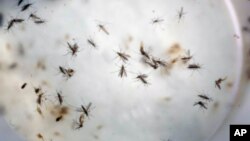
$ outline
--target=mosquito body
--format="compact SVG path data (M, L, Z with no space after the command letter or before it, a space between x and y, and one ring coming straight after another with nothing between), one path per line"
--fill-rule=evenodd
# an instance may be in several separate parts
M75 122L76 126L75 129L79 129L83 127L84 119L84 114L83 113L79 116L78 121Z
M23 2L23 0L19 0L17 6L20 6Z
M29 18L32 18L34 20L40 20L42 19L33 13L32 12L29 16Z
M157 18L153 18L155 19L152 19L152 24L155 24L160 23L164 21L164 19Z
M95 42L94 43L93 39L87 39L87 43L91 45L92 47L97 48L97 46Z
M167 63L165 61L158 59L153 58L152 61L155 63L153 64L157 64L163 67L166 67L167 65Z
M73 44L73 45L68 42L67 42L69 50L71 51L71 55L74 56L76 56L76 53L79 52L79 48L78 44L74 43L76 44Z
M212 102L212 98L211 98L206 95L198 95L198 97L202 99L210 102L211 100Z
M21 87L21 89L24 89L26 87L27 83L24 83Z
M181 57L181 60L186 63L187 62L189 61L194 57L190 55L190 51L188 50L186 54L186 56Z
M120 78L125 77L127 76L127 73L124 65L122 65L119 72L119 77L122 77Z
M42 101L43 99L44 93L42 93L38 95L37 100L37 104L42 105Z
M60 105L62 105L63 101L63 98L60 92L57 92L57 97Z
M81 106L82 112L88 117L89 117L90 109L90 108L92 104L91 102L87 105L86 109L82 104Z
M108 36L109 34L109 33L105 27L103 26L105 25L99 24L98 26L100 30L107 34Z
M63 75L64 76L68 78L72 77L74 75L75 71L73 69L69 68L65 68L61 66L59 66L59 70Z
M37 95L41 90L41 88L39 87L36 88L35 86L34 91Z
M157 62L146 59L143 61L154 69L157 69L158 67L158 63Z
M223 78L219 78L219 79L215 81L215 87L218 87L218 89L221 89L221 83L227 79L227 77Z
M43 20L39 19L41 20L35 20L34 23L37 24L42 24L46 22L47 21Z
M130 57L131 56L127 54L122 52L116 52L116 53L121 60L125 63L127 62Z
M26 10L33 5L30 3L27 4L23 5L21 11L25 11Z
M184 10L182 6L179 12L178 10L178 22L180 22L180 21L184 16L186 13L184 13Z
M61 115L56 118L56 122L58 122L62 120L63 118L63 116Z
M187 68L189 69L196 70L201 69L201 66L198 64L189 64Z
M141 43L140 47L140 51L141 55L147 58L148 59L150 59L150 56L149 55L144 49L143 43Z
M137 76L136 79L140 80L142 83L146 85L149 84L147 80L145 80L149 77L145 74L141 74Z
M24 19L15 18L15 19L10 20L8 23L7 30L11 29L14 25L15 24L24 22Z
M193 106L200 106L200 108L207 109L206 103L205 103L201 101L197 101L199 102L195 102Z

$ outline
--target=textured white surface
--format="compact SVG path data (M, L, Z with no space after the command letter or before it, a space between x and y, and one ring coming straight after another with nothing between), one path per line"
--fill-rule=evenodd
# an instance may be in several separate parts
M90 3L89 8L80 9L75 7L81 5L76 2L66 2L65 5L60 4L53 10L49 7L44 9L40 9L38 13L42 16L47 17L49 23L45 26L37 27L27 22L29 29L23 32L10 31L12 32L7 39L12 39L15 34L14 40L24 41L28 40L37 39L33 49L28 53L29 57L25 62L21 72L17 72L22 76L12 76L17 83L15 89L18 89L20 84L24 79L37 85L39 80L45 76L51 78L50 82L51 86L48 89L52 94L54 89L63 89L65 93L70 93L67 96L69 103L81 104L82 100L77 100L79 96L83 96L85 102L92 101L95 105L94 116L87 129L93 129L91 123L97 122L112 126L104 130L107 132L100 135L103 140L117 139L122 140L156 140L165 139L170 137L174 141L182 140L187 138L192 141L199 141L209 136L216 126L224 117L224 112L227 112L228 108L223 108L231 104L223 95L229 95L229 91L223 91L220 96L217 95L218 91L214 90L214 86L213 81L218 77L227 74L231 80L235 79L234 70L229 68L235 68L235 49L231 50L235 44L233 40L226 40L233 37L232 25L224 25L226 20L229 24L230 18L225 15L225 8L222 3L215 1L211 1L209 8L206 2L191 3L191 1L176 1L172 3L169 0L167 5L161 4L167 1L157 1L141 4L145 1L137 1L138 5L131 1L121 2L114 1L109 4L105 2L96 2ZM190 72L176 69L166 81L161 78L156 72L152 73L151 69L140 66L134 62L139 59L137 51L141 40L145 41L146 46L150 46L154 54L164 57L160 50L167 49L173 42L180 42L185 49L191 49L195 54L195 60L199 63L204 64L205 70L197 74L190 75ZM114 61L115 55L112 50L124 49L123 44L129 35L133 37L135 41L130 45L131 50L127 50L134 56L129 68L132 73L130 79L119 80L115 72L118 68L119 61ZM208 90L215 99L223 103L218 115L210 110L206 112L195 110L192 104L196 99L197 91ZM65 53L65 40L62 41L64 34L68 34L79 42L84 48L76 58L70 58L61 55ZM57 66L62 64L67 65L77 68L77 76L65 84L60 78L54 79ZM31 64L36 62L30 58L37 58L46 58L48 65L52 67L47 75L37 75L38 73L30 69ZM133 80L135 73L142 70L155 77L150 79L151 85L145 88ZM111 33L111 37L107 37L96 29L96 20L107 22L107 27ZM183 4L187 14L183 22L179 24L176 19L176 12ZM90 49L85 40L91 36L100 44L98 50ZM166 25L152 26L150 20L158 16L166 19ZM68 136L68 140L72 135L76 140L83 136L92 139L88 135L93 135L91 131L87 131L87 135L83 134L85 130ZM32 99L27 98L26 104L20 104L20 111L24 105L28 106L27 112L31 115L34 111L34 106L30 103ZM159 99L165 97L174 98L173 102L168 103L160 102ZM35 122L29 122L30 126L35 126L39 125L40 119ZM34 130L32 127L28 133L42 131L40 127ZM10 121L20 123L15 118ZM16 113L8 115L11 119ZM226 31L221 31L222 24ZM99 65L91 65L97 61ZM33 90L28 90L24 92L30 93ZM50 131L51 127L43 129ZM85 75L84 71L88 72L88 76ZM162 85L156 86L160 81ZM199 83L201 82L212 82L210 83ZM13 90L13 92L19 92L18 90ZM99 95L105 91L106 94ZM180 132L182 136L177 137ZM206 29L210 30L205 34ZM159 111L160 115L154 112ZM158 120L152 121L155 117ZM152 10L157 11L152 14ZM200 22L195 22L197 18ZM55 40L60 40L58 44ZM107 74L102 77L102 73ZM93 94L98 95L93 98ZM30 134L25 134L28 138ZM32 73L32 79L29 78ZM93 90L93 84L96 89ZM25 45L29 46L30 42ZM154 46L158 46L156 50ZM9 76L6 80L10 80ZM101 82L91 80L97 80Z
M230 115L226 122L215 136L212 141L228 141L229 139L229 126L232 124L250 124L250 117L249 119L250 113L250 108L249 110L250 104L250 84L248 79L246 82L247 76L245 75L247 74L243 74L243 80L242 82L247 85L243 87L240 93L242 93L239 95L241 95L236 104L233 111ZM248 20L250 16L250 1L248 0L232 0L233 3L235 7L239 21L241 25L241 26L245 26L250 27L250 21L248 21ZM249 58L250 40L250 33L248 32L243 32L243 37L241 37L244 41L244 48L245 52L244 55L248 56L248 57L245 57L245 64L247 68L250 60ZM244 73L247 71L243 71L243 73Z

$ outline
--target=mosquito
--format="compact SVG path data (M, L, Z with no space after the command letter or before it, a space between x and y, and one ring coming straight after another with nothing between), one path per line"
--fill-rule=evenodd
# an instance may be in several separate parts
M24 19L16 18L13 19L8 22L7 30L9 30L12 26L13 28L14 24L20 23L24 22Z
M123 52L116 52L116 53L121 60L122 60L125 64L127 60L128 62L128 60L130 57L131 56Z
M24 83L21 87L21 89L24 89L26 87L27 83Z
M96 48L97 46L95 42L94 43L93 39L89 38L88 40L87 38L87 42L93 47Z
M73 69L69 68L67 70L66 68L66 73L68 77L72 77L74 75L75 71Z
M152 24L160 23L164 21L164 19L157 18L153 18L155 19L152 19Z
M56 118L56 122L58 122L62 120L63 118L63 116L61 115Z
M76 53L79 52L79 47L77 43L73 44L73 45L68 42L67 42L69 50L70 49L72 56L76 56Z
M122 77L120 78L125 77L127 76L127 73L124 65L122 65L119 72L119 77Z
M139 80L146 85L149 84L147 80L145 80L149 77L145 74L141 74L139 75L135 78Z
M37 24L42 24L46 22L46 21L41 19L39 20L35 20L34 23Z
M140 48L140 52L142 56L147 57L145 58L150 59L149 55L144 49L143 43L141 42Z
M193 106L196 106L197 105L204 109L207 109L206 103L205 103L201 101L197 101L199 102L195 102Z
M65 68L61 66L59 66L59 69L60 71L64 76L69 78L73 76L75 72L73 69L69 68Z
M35 86L34 91L37 95L41 90L41 88L39 87L36 88Z
M82 104L81 107L81 111L79 112L83 112L87 117L89 117L90 109L90 108L92 104L91 101L86 107L86 109Z
M153 58L152 61L155 63L153 64L157 64L163 67L166 67L167 65L167 63L165 61L158 59Z
M44 93L42 93L38 95L37 100L37 104L41 105L42 103L42 99L44 95Z
M21 11L25 11L26 10L33 5L31 4L33 3L28 3L24 5L23 4Z
M17 5L20 6L22 4L23 0L19 0Z
M61 66L59 66L59 70L62 74L66 75L66 69Z
M221 83L227 79L227 77L223 78L219 78L219 79L215 81L215 87L219 87L217 88L221 89Z
M181 60L185 62L187 62L193 58L194 57L190 55L190 50L188 50L186 54L187 54L187 56L181 57Z
M212 101L212 98L211 98L206 95L204 95L200 94L199 96L198 94L198 97L204 100L208 101Z
M157 69L158 67L158 63L154 61L149 60L149 61L145 59L144 58L144 62L150 66L154 69Z
M189 64L187 68L190 69L194 70L201 69L201 66L198 64Z
M83 127L84 119L84 114L81 114L77 122L76 121L77 127L74 129L79 129Z
M180 22L180 21L184 16L186 13L184 13L184 10L182 6L179 12L178 10L178 22Z
M34 20L40 20L42 19L33 13L32 12L29 16L29 18L32 18Z
M99 24L98 25L99 29L101 30L108 35L109 35L109 33L105 27L103 26L105 25Z
M57 92L57 97L60 105L62 105L63 101L63 96L62 98L61 92Z

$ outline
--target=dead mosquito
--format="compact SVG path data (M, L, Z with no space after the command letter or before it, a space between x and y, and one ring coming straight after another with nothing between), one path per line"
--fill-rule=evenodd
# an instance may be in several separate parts
M11 20L8 22L7 30L8 30L12 27L15 25L13 24L20 23L24 22L24 19L15 18Z
M160 23L164 21L164 19L157 18L153 18L155 19L152 19L152 24Z
M120 78L125 77L127 76L127 73L124 65L122 65L119 72L119 77L122 77Z
M84 119L84 114L82 113L79 117L78 121L76 122L77 126L75 129L79 129L83 127Z
M141 43L140 48L140 52L142 56L147 57L145 58L150 59L150 57L148 53L144 50L144 46L142 42Z
M221 83L227 79L227 77L223 78L219 78L219 79L215 81L215 87L219 87L217 88L221 89Z
M21 89L24 89L26 87L27 83L23 83L25 84L22 84Z
M34 91L37 95L41 90L41 88L39 87L35 88L37 87L34 87Z
M26 10L31 6L32 6L32 3L28 3L24 5L23 4L21 11L25 11Z
M178 10L178 22L180 22L180 21L184 16L186 13L184 13L184 10L182 6L179 12Z
M153 60L152 61L147 59L144 59L144 62L154 69L157 69L158 67L158 63Z
M205 103L201 101L197 101L199 102L195 102L193 106L197 106L196 105L200 106L200 108L207 109L206 103Z
M35 20L34 23L37 24L42 24L46 22L46 21L41 19L39 20Z
M63 118L63 116L61 115L56 118L56 122L58 122L62 120Z
M194 56L190 55L190 50L188 50L186 54L186 56L182 57L181 58L182 61L186 63L186 62L190 61L193 57Z
M42 104L42 100L43 100L44 93L40 93L37 98L37 104L40 105Z
M62 74L66 75L66 69L61 66L59 66L59 70Z
M109 35L109 33L105 27L103 26L105 25L99 24L98 25L99 29L101 30L108 35Z
M20 6L23 1L24 0L19 0L17 6Z
M136 79L140 80L142 83L146 85L149 84L147 80L145 80L149 77L145 74L141 74L137 76Z
M122 60L125 64L127 60L128 62L128 60L130 57L131 56L123 52L116 52L116 53L121 60Z
M33 19L34 20L40 20L42 19L33 13L32 12L29 16L29 18Z
M69 68L65 68L61 66L59 66L59 69L60 71L63 75L64 76L68 78L72 77L74 75L75 71L73 69Z
M93 39L89 38L88 40L87 38L87 43L91 45L92 47L97 48L97 46L95 42L94 43Z
M189 69L196 70L201 69L201 65L197 64L189 64L187 68Z
M79 52L79 47L77 43L73 44L73 45L68 42L67 42L69 50L70 48L71 54L72 56L76 56L76 53Z
M90 109L90 108L92 104L91 101L86 107L86 109L82 104L81 107L81 111L79 112L83 112L87 117L89 117Z
M163 67L166 67L167 65L167 64L164 60L158 59L153 58L152 61L155 63L153 64L157 64Z
M66 73L68 77L72 77L74 75L75 71L73 69L69 68L67 70L66 68Z
M201 94L197 96L202 99L210 102L211 100L212 102L212 98L211 98L206 95L204 95Z
M57 92L57 97L60 105L62 105L63 101L63 96L62 98L61 92Z

